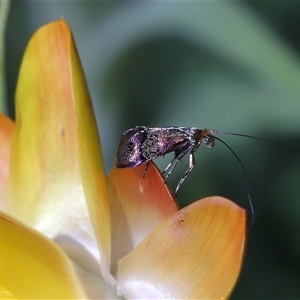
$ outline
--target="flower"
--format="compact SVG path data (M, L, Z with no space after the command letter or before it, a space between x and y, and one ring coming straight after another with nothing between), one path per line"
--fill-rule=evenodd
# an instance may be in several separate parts
M172 192L165 184L162 176L154 164L150 164L144 180L142 176L144 166L125 169L113 168L109 175L105 176L99 137L88 91L83 72L71 32L65 21L61 19L40 28L31 39L25 53L20 70L16 94L16 123L1 114L0 119L0 193L1 197L0 226L0 298L63 298L67 299L102 298L110 299L119 297L159 299L166 298L212 298L228 298L238 277L242 262L245 242L245 212L231 201L218 197L210 197L195 202L179 211Z

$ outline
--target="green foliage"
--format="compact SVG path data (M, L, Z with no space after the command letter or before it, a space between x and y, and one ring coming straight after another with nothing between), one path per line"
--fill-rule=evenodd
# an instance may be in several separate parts
M6 95L5 76L5 32L7 19L9 8L9 1L0 1L0 112L5 113L6 111Z

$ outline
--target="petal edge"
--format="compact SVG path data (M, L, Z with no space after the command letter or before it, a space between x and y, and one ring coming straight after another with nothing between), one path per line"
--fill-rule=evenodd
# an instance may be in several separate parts
M229 200L219 197L209 197L196 202L183 209L160 225L136 248L128 255L119 262L118 278L119 284L119 292L126 298L137 298L142 297L157 299L162 298L197 299L224 299L230 295L240 272L245 244L245 232L246 222L245 211ZM140 294L139 290L150 291L147 295Z

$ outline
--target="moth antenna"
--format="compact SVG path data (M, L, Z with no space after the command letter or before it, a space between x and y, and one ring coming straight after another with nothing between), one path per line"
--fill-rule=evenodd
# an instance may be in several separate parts
M215 130L210 130L211 132L215 134L232 135L237 136L244 137L256 140L265 142L282 147L299 153L300 151L300 150L296 149L290 147L277 142L261 138L245 134L235 133L230 132L226 132Z
M250 231L251 227L252 228L254 221L254 209L251 197L250 190L249 180L247 174L246 170L243 163L237 155L229 145L219 138L215 136L213 136L214 138L222 143L228 148L238 161L242 167L246 182L247 187L247 191L248 199L250 207L252 218L251 216L251 221L250 225L248 229ZM213 131L216 133L218 133L219 132Z

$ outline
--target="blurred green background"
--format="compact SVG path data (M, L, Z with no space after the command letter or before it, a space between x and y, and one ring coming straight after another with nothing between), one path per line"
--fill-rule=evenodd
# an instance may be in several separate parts
M300 3L292 2L167 2L118 2L62 1L16 2L12 1L6 33L6 61L7 99L10 116L14 115L14 93L21 59L30 37L40 26L63 16L72 28L90 89L99 127L107 172L113 167L116 148L122 132L137 125L156 126L190 126L250 134L300 149ZM244 164L247 171L255 213L255 224L248 234L247 250L242 272L231 299L300 299L300 153L270 144L239 137L219 136L232 147ZM210 195L221 195L231 199L249 211L245 178L237 160L221 143L217 143L213 150L201 146L196 155L196 167L185 182L178 195L181 207L201 198ZM185 159L170 177L170 185L175 188L189 161ZM172 157L168 156L157 161L162 170Z

